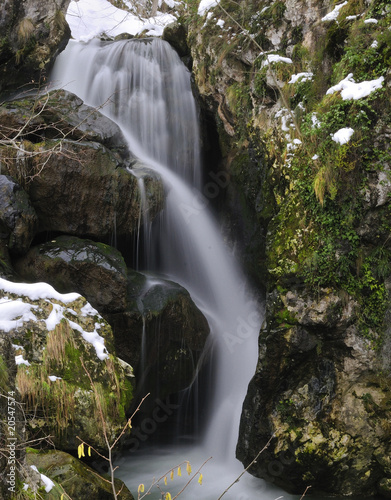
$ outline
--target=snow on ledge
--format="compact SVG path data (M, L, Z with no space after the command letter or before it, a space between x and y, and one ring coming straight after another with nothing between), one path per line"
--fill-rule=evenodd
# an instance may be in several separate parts
M354 129L350 128L342 128L335 133L331 135L332 140L337 143L341 145L345 144L350 141L351 138L354 133Z
M364 81L357 84L353 78L353 74L351 72L346 78L341 81L336 85L332 87L327 90L326 94L331 94L338 91L341 91L341 96L343 100L347 100L351 99L355 100L366 97L374 91L383 87L384 77L382 76L377 79L369 81Z
M269 64L277 62L282 62L290 64L292 64L292 59L275 54L269 54L268 56L267 54L266 60L262 63L262 67L263 67Z
M30 284L24 283L16 283L0 278L0 288L6 292L28 297L32 300L45 299L54 299L65 303L69 303L77 300L80 296L80 294L76 293L61 294L54 289L51 285L42 282Z
M329 13L320 20L324 22L332 21L336 21L339 15L340 10L346 5L349 3L346 1L345 0L342 4L338 5Z
M67 320L71 328L80 332L85 341L93 345L95 349L97 357L101 360L108 358L108 353L104 342L104 338L99 335L97 331L101 326L100 323L95 322L95 327L92 332L86 331L77 323L68 319L64 315L65 307L59 304L51 303L49 299L54 299L66 304L70 303L82 296L77 293L62 294L58 292L50 285L46 283L37 283L31 284L10 282L0 277L0 290L20 296L16 299L12 299L8 297L0 298L0 329L6 332L22 327L24 322L33 321L35 322L42 321L46 322L46 329L51 332L60 323L63 318ZM51 311L46 319L38 319L32 311L40 308L36 305L23 302L22 297L27 297L31 300L37 300L41 299L46 300L52 305ZM88 303L81 310L81 316L96 316L100 317L99 313ZM29 365L28 361L24 360L23 355L19 355L15 357L16 364L24 364Z
M46 492L49 493L55 485L55 483L49 478L43 474L39 472L36 466L35 465L31 465L30 467L39 474L40 474L41 480L44 483Z

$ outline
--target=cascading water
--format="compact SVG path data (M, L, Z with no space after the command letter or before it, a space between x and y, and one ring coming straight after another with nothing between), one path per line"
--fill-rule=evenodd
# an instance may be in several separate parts
M214 457L203 469L204 485L191 484L181 496L186 499L216 499L244 468L234 459L241 409L249 381L255 370L257 358L257 338L261 319L258 313L259 308L246 289L246 283L234 258L224 243L218 227L207 207L209 201L200 195L201 182L200 147L197 111L190 84L190 74L177 55L166 42L154 39L124 41L112 43L91 42L87 44L71 43L57 60L52 77L55 86L63 87L75 93L89 105L102 106L102 112L119 124L129 143L129 148L144 164L160 173L166 188L166 206L144 248L149 271L157 271L184 286L208 319L211 329L214 357L213 400L205 434L197 447L155 449L152 455L130 454L120 464L119 475L134 492L140 482L147 484L182 460L190 460L194 469L210 456ZM262 481L247 476L224 496L228 499L245 500L276 498L276 493ZM169 491L182 488L178 477ZM158 492L148 498L162 498Z

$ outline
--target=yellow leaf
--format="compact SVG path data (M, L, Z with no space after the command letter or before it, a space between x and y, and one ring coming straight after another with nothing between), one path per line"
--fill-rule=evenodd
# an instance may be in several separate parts
M128 425L131 430L132 428L131 421L129 418Z
M170 474L170 479L173 480L174 476L174 471L172 470Z
M80 447L81 451L81 456L84 457L85 457L84 448L84 443L81 443Z
M78 457L80 460L81 456L81 445L79 445L78 448Z
M178 467L177 473L179 477L180 476L182 475L181 472L181 467Z
M143 493L144 491L144 484L140 484L138 487L138 493Z
M189 475L190 475L192 471L191 466L189 462L187 462L186 469L186 470L188 474Z
M202 484L203 476L201 473L198 480L198 482L201 486Z
M89 445L88 450L88 456L91 456L91 448Z
M60 498L60 500L64 500L64 495L62 494Z
M172 500L172 497L170 493L168 491L165 496L165 500Z
M167 476L165 476L164 479L164 484L167 485Z

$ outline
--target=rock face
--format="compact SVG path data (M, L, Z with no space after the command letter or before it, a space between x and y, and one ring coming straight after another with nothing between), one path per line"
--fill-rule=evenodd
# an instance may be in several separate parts
M44 82L39 79L44 75L43 70L49 66L56 54L64 48L70 37L70 30L65 18L65 13L71 0L51 0L47 1L21 0L4 0L2 7L2 11L0 15L0 93L14 91L22 85L27 84L34 80L38 86Z
M359 305L351 300L342 301L328 290L321 290L317 298L296 293L294 303L291 291L282 299L268 297L274 308L270 313L270 323L260 333L260 356L257 371L251 382L244 406L237 452L239 458L248 465L270 438L274 436L269 447L251 470L255 475L266 478L294 492L304 491L310 483L318 490L338 492L342 495L370 495L381 488L378 480L389 477L388 467L382 457L389 454L390 395L382 372L381 359L371 346L371 342L360 334L355 323L355 313ZM278 322L274 318L283 312L285 316Z
M389 319L390 235L389 116L390 71L383 58L390 55L387 36L391 10L387 2L343 3L335 8L325 1L264 1L255 7L245 0L239 6L224 1L210 11L191 16L188 34L196 83L205 107L215 120L221 149L220 169L228 173L232 182L227 191L231 221L243 227L243 241L252 276L260 278L267 286L266 321L260 334L258 366L244 403L237 455L247 466L272 437L271 444L249 471L300 495L311 484L312 490L339 495L390 496L390 468L387 459L391 444L389 428L390 409ZM360 83L378 81L382 88L359 95L332 90L349 76L354 91ZM350 140L338 142L336 134L354 130Z

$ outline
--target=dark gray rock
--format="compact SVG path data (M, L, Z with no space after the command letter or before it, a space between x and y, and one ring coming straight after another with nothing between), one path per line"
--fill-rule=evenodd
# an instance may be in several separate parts
M0 175L0 238L6 241L9 252L15 254L22 254L27 251L32 241L38 226L38 218L26 192L10 176Z
M71 34L65 16L70 0L50 0L46 1L26 0L6 0L2 5L0 17L0 95L4 92L12 92L24 85L30 84L36 88L44 84L44 70L49 68L56 54L65 48Z
M15 262L14 267L21 278L30 282L43 281L49 283L57 290L63 293L71 291L75 291L86 297L89 302L102 313L123 311L126 307L127 269L123 258L119 251L105 244L70 236L60 236L54 240L34 247L24 256Z

